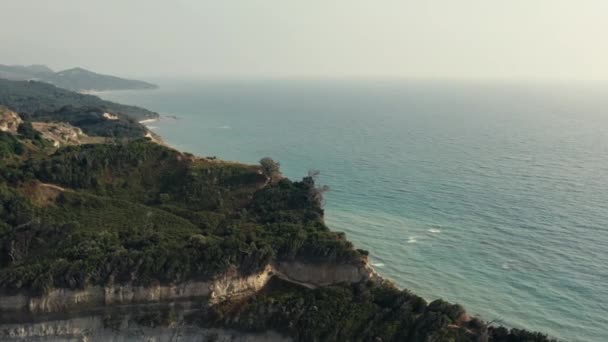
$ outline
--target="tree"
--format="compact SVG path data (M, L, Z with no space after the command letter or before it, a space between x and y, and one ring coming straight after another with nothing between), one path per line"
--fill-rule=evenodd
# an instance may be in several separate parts
M32 140L40 140L41 137L39 132L34 129L30 121L23 121L18 127L17 132L25 138Z
M260 166L261 164L262 172L271 180L269 181L273 181L281 177L280 168L280 163L275 161L269 157L265 157L260 160Z
M304 183L309 185L309 199L317 204L321 207L324 205L324 193L330 191L330 187L326 185L317 186L316 183L320 174L319 170L312 169L308 171L308 176L303 179Z

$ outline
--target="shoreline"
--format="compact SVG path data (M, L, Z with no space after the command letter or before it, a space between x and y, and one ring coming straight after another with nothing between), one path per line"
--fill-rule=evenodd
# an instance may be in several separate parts
M160 116L157 118L146 119L138 121L138 123L143 124L156 122L160 121Z
M84 90L74 91L77 93L85 95L92 95L97 96L103 93L114 92L138 91L142 91L159 89L161 87L157 85L154 86L156 87L144 88L120 89L110 89L100 90L94 89Z

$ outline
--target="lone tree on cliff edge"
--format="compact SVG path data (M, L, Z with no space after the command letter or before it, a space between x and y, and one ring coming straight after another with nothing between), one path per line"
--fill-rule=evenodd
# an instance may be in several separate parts
M280 163L275 161L272 159L268 157L264 157L259 162L262 168L262 172L269 178L271 182L281 177L280 168Z
M316 185L318 179L320 174L320 170L312 169L308 171L308 176L303 178L303 182L308 185L309 189L308 195L310 200L314 202L321 207L323 207L325 202L324 199L324 194L329 191L330 191L330 187L326 185Z

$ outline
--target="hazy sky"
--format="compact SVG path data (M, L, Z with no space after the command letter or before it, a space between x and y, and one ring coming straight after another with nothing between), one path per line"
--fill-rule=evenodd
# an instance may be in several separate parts
M170 76L187 75L217 77L377 77L438 78L577 79L608 80L608 0L295 0L0 0L0 64L20 64L43 63L57 69L80 66L103 72L133 76Z

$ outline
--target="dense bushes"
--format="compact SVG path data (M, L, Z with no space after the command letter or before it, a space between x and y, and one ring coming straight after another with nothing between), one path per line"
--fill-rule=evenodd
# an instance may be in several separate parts
M70 188L87 190L98 195L105 195L143 202L155 201L164 187L170 186L183 177L187 165L178 161L178 152L148 142L144 139L127 144L111 145L90 145L72 146L61 149L51 156L43 159L35 159L27 161L22 168L24 174L31 174L41 181L62 185Z
M14 136L12 134L0 131L0 165L2 165L1 162L2 159L9 157L13 155L21 155L25 150L25 146Z
M274 278L267 286L266 290L250 298L238 303L228 302L213 307L199 318L199 323L212 327L219 326L257 332L274 330L291 337L297 341L360 341L465 342L491 341L504 342L551 342L545 335L522 330L490 327L476 319L468 321L462 307L439 300L427 304L425 300L404 290L399 290L389 284L364 283L356 284L340 284L311 290L281 281Z
M299 258L315 261L350 261L359 259L361 255L343 235L329 231L322 221L322 211L309 195L315 182L293 182L286 180L264 187L267 179L257 167L191 158L144 139L125 144L69 146L59 150L49 157L31 158L15 170L10 184L4 185L6 210L0 212L0 223L4 228L0 233L1 251L0 287L15 290L25 288L43 291L55 287L81 287L87 284L105 284L110 282L143 284L177 282L189 279L206 279L234 265L244 274L258 271L274 259L288 260ZM37 181L68 187L50 205L36 206L18 189L36 188ZM34 191L28 191L29 196L40 196ZM19 258L10 257L17 250ZM29 223L20 227L15 225Z
M451 305L439 306L427 305L424 299L388 285L381 285L372 283L335 285L311 290L282 283L275 279L267 291L237 305L225 304L213 308L209 318L204 319L219 325L254 331L276 330L292 337L297 341L474 341L472 333L455 325L451 329L449 325L458 323L459 317L452 317L453 312L461 310L458 306Z
M17 133L18 133L23 137L27 139L35 141L37 140L41 140L41 134L33 128L32 124L28 121L24 121L18 126Z
M48 158L30 161L24 165L23 172L33 174L40 180L78 189L85 189L99 195L106 195L148 204L174 205L187 210L219 210L230 211L237 207L242 207L250 200L253 193L264 182L264 177L253 167L235 164L194 160L168 148L141 139L127 144L109 145L87 145L67 147L58 151Z
M23 258L16 260L9 258L9 250L3 250L2 259L7 266L0 273L0 286L7 289L25 288L42 291L55 287L79 288L88 284L125 283L148 284L155 282L177 282L198 278L207 278L225 269L232 263L236 265L248 257L239 250L246 244L238 238L226 239L206 234L187 220L161 210L129 202L75 193L64 193L59 199L57 205L42 209L34 209L30 216L39 220L37 224L4 231L0 236L5 246L14 246L16 241L26 240ZM249 252L257 252L252 247Z

